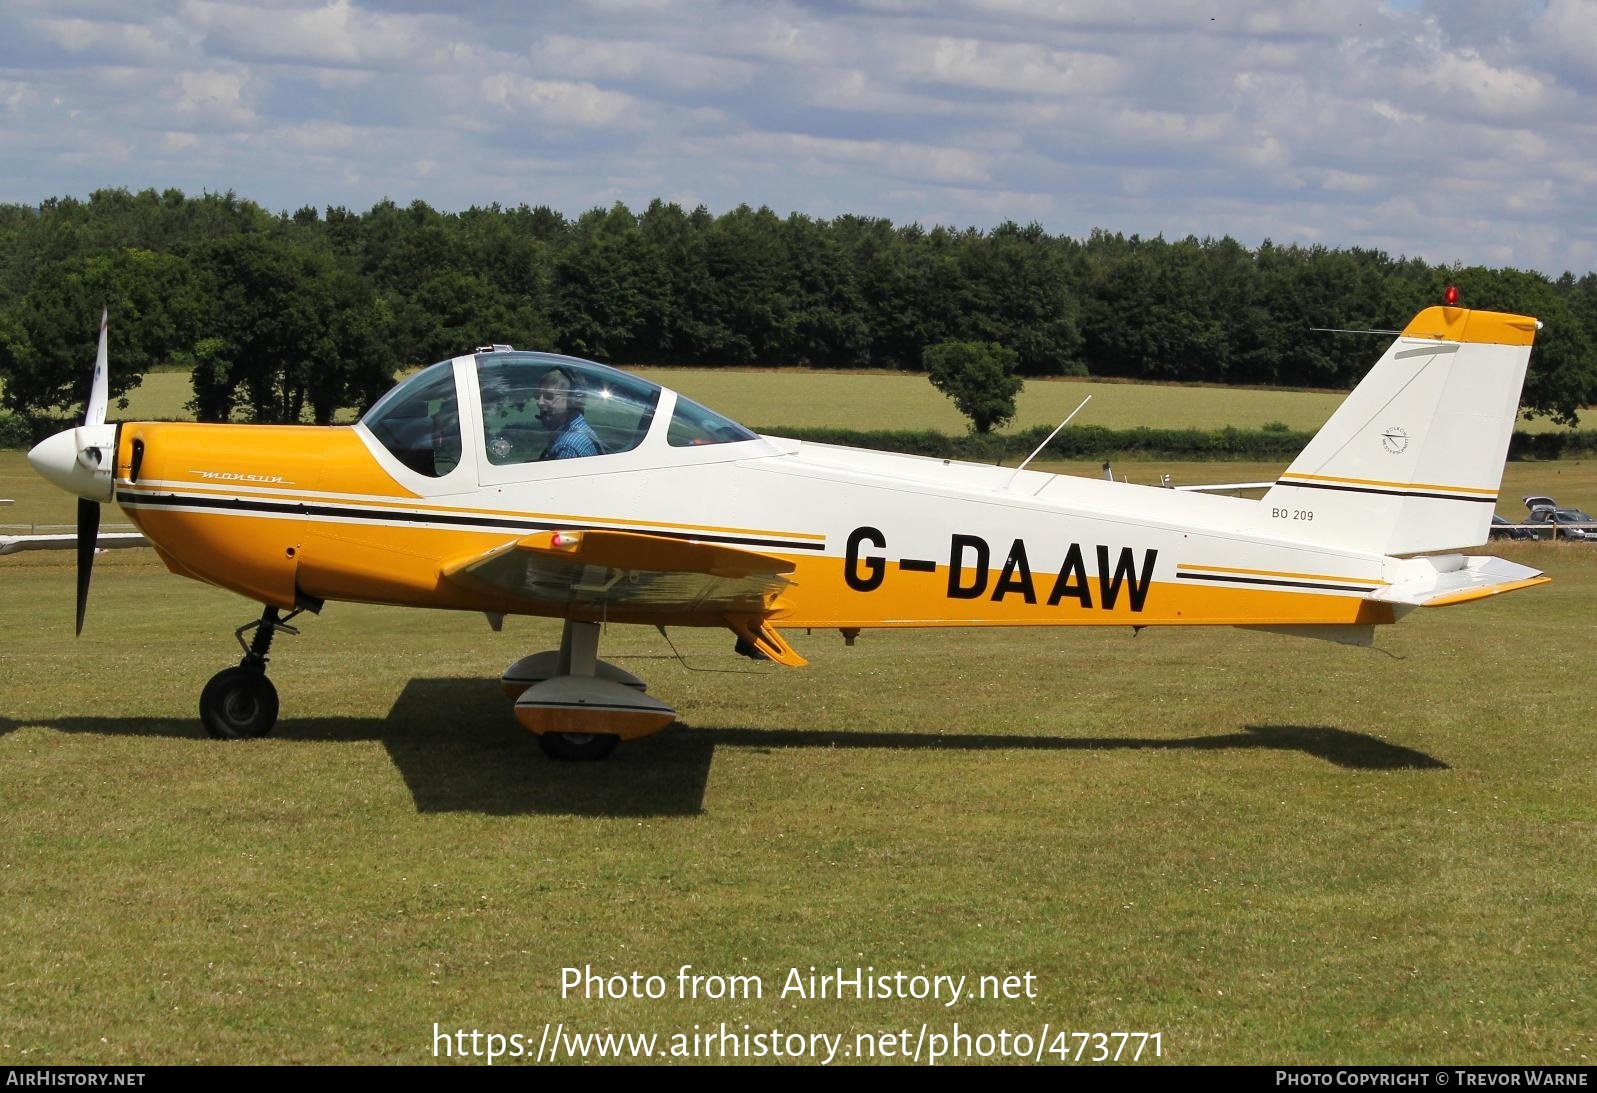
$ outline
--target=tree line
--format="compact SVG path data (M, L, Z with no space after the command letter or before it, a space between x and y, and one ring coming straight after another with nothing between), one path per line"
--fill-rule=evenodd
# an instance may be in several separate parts
M1023 376L1092 375L1168 381L1346 388L1355 382L1384 345L1381 338L1310 330L1394 330L1456 283L1465 305L1528 313L1543 319L1524 396L1525 407L1564 420L1597 400L1597 274L1548 276L1519 270L1440 266L1371 249L1132 236L1096 231L1083 240L1009 222L987 231L924 226L850 215L824 220L743 206L719 215L656 200L637 213L620 204L569 218L544 206L476 207L457 213L384 201L361 213L338 207L274 214L234 194L109 190L30 205L0 205L0 378L5 408L28 416L73 413L86 396L88 351L103 303L113 311L113 396L158 364L191 370L198 418L328 422L339 407L366 404L390 384L396 368L445 358L489 341L549 349L617 364L769 365L922 370L925 350L946 342L996 342Z

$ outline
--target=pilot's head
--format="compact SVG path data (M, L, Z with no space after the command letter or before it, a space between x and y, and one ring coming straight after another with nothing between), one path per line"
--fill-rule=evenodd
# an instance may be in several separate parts
M554 367L543 374L537 389L536 398L540 423L553 433L563 430L572 417L582 410L582 393L570 371L562 367Z

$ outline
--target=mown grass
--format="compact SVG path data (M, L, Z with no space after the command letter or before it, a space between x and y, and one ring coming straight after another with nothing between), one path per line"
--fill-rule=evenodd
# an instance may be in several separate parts
M0 790L7 837L0 845L5 957L0 1053L9 1062L429 1061L432 1025L537 1034L546 1020L586 1031L691 1031L692 1024L836 1032L932 1027L1161 1031L1166 1062L1591 1062L1597 994L1591 975L1596 748L1589 730L1588 623L1597 607L1597 551L1536 543L1501 552L1552 572L1556 584L1467 609L1418 613L1365 651L1228 631L868 632L850 649L833 634L791 634L813 666L796 672L734 659L722 632L675 633L685 664L651 630L615 628L604 650L681 710L683 724L593 767L551 764L514 724L491 673L556 637L551 623L514 620L496 636L478 618L336 604L275 651L285 718L271 739L235 745L203 739L192 710L205 677L237 656L229 630L254 612L237 597L167 576L143 551L102 558L86 636L71 639L71 567L63 556L8 567L0 652ZM790 967L1035 976L1037 998L963 1004L773 998ZM704 973L761 975L768 994L757 1002L601 1001L559 996L562 967L671 976L684 963Z
M949 433L965 432L967 425L950 400L936 391L924 376L896 373L834 373L813 371L661 368L637 371L743 423L765 429L828 426L859 429L935 429ZM1147 425L1169 428L1258 428L1276 421L1301 432L1317 430L1345 396L1335 392L1194 387L1088 381L1029 379L1020 397L1012 430L1057 424L1089 394L1093 397L1074 422L1118 429ZM141 386L128 394L129 408L113 415L125 420L185 419L192 392L186 372L157 372L146 375ZM1518 427L1535 433L1556 428L1544 419L1522 421Z

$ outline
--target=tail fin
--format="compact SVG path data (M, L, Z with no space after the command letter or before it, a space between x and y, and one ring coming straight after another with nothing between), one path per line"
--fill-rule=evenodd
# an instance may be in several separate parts
M1256 528L1268 527L1330 545L1393 555L1474 547L1486 542L1534 335L1540 324L1531 317L1457 308L1429 307L1417 315L1261 501Z

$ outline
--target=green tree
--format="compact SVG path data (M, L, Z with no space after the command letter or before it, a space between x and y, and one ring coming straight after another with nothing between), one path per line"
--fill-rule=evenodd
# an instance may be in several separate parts
M80 410L87 398L94 357L94 345L102 308L109 308L111 327L109 393L114 400L139 384L148 369L190 352L203 303L193 272L186 260L172 255L129 249L74 258L46 266L7 320L0 323L0 373L5 379L4 403L9 409L29 413Z
M1540 274L1516 269L1454 268L1449 275L1460 290L1462 305L1528 315L1540 319L1544 327L1537 332L1520 403L1531 416L1546 415L1559 424L1576 425L1582 408L1597 398L1597 354L1587 324L1580 319L1581 303L1572 278L1555 285Z
M986 342L946 342L926 348L922 359L932 385L952 399L962 414L969 418L974 433L985 434L1013 419L1016 411L1016 397L1023 387L1023 380L1014 374L1019 359L1016 352L996 343Z
M640 230L636 217L619 202L609 209L593 209L579 218L554 265L549 316L561 350L606 361L634 362L648 359L659 342L667 302L668 284L659 271L655 248Z
M276 235L242 235L219 242L208 252L208 269L215 285L216 311L204 332L211 338L196 347L194 377L196 415L203 420L225 420L235 408L244 408L255 422L299 422L308 408L317 424L329 423L337 407L362 404L390 383L395 363L392 349L393 314L363 280L341 267L326 250L305 248Z

